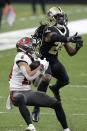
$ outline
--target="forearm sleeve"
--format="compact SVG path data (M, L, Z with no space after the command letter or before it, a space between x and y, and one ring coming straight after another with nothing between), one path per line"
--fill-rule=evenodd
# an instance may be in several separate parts
M53 34L51 37L50 41L53 42L67 42L67 37L63 36L64 35Z
M26 79L31 81L32 80L33 80L38 77L41 73L39 70L36 72L37 73L32 76L29 76L27 72L25 67L23 66L21 66L20 69L23 74L26 78Z

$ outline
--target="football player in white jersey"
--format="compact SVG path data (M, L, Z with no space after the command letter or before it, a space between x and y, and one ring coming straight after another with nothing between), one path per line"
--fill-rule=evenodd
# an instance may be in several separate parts
M57 118L61 124L62 128L63 126L64 131L71 131L67 129L69 128L68 127L66 119L65 114L61 106L60 102L58 102L56 98L51 97L46 94L46 93L38 91L32 91L30 85L31 81L34 81L38 76L43 74L43 72L47 69L49 64L48 63L46 60L41 60L39 65L37 67L33 68L31 66L34 60L35 52L33 44L32 39L27 37L25 37L21 39L16 45L18 53L15 58L13 66L9 76L10 90L10 99L13 105L18 107L20 112L20 113L28 126L25 130L26 131L37 131L32 123L30 116L30 113L27 107L28 106L33 106L46 107L53 108L55 111Z

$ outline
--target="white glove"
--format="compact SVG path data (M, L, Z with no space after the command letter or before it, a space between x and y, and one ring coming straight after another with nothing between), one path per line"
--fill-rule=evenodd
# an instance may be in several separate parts
M47 62L45 57L42 61L39 57L38 60L39 61L41 62L39 63L43 65L43 69L42 73L43 75L48 68L49 64L48 60Z

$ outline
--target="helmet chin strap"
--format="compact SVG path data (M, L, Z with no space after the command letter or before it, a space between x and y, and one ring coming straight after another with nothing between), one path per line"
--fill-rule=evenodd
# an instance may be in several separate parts
M19 47L17 48L21 50L21 51L26 53L27 52L23 49Z
M34 56L33 58L32 55L30 53L19 47L20 50L25 53L29 55L28 56L32 58L33 60Z

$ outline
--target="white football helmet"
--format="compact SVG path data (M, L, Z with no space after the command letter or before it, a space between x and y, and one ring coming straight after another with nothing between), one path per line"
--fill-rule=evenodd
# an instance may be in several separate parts
M58 28L62 28L67 25L68 20L67 17L66 13L59 7L53 7L49 9L46 16L47 18L48 23L53 26L57 26Z

